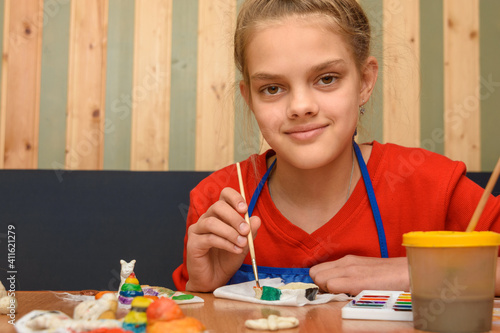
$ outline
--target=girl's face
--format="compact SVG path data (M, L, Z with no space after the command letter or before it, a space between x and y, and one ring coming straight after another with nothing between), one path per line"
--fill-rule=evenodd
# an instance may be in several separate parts
M241 92L254 114L265 139L276 152L280 161L301 169L312 169L321 167L333 162L341 155L351 153L351 140L357 124L359 106L368 100L372 88L360 74L348 46L340 35L333 32L324 18L314 16L309 19L296 17L288 18L280 22L256 29L247 45L246 54L249 84L240 83ZM375 80L376 78L376 59L375 64Z

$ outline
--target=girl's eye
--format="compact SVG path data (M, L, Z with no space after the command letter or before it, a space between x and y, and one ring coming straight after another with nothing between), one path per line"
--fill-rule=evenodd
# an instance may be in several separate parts
M319 79L319 84L324 85L328 85L333 83L336 79L336 77L332 75L325 75Z
M263 92L268 95L274 95L282 91L281 90L278 86L268 86L263 89Z

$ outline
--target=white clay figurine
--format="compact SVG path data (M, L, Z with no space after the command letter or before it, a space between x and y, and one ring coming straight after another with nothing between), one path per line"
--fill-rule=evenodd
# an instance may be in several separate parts
M17 307L17 301L15 297L8 295L8 294L6 290L1 281L0 282L0 314L4 314L3 315L15 312Z
M134 270L134 265L135 267L136 260L134 259L128 263L124 260L120 260L121 268L121 274L120 272L121 281L120 285L118 289L118 291L119 293L125 281Z

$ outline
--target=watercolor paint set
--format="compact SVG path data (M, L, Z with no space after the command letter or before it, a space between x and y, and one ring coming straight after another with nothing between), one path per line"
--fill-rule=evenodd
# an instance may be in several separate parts
M342 308L342 318L347 319L385 320L402 321L412 321L413 319L411 296L410 292L396 291L368 290L364 290Z

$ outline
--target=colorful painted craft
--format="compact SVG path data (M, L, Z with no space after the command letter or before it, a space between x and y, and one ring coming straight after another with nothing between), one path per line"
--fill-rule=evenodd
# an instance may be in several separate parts
M174 291L168 288L155 286L143 285L141 286L143 293L144 291L144 296L149 297L147 296L162 298L162 297L171 299L179 303L191 301L196 301L194 295L188 294L183 293L178 291Z
M145 333L146 329L147 321L146 310L153 300L142 296L138 296L133 299L131 303L131 309L125 317L123 321L123 329L130 331L134 333Z
M278 288L268 286L258 287L254 286L255 298L268 301L276 301L280 300L282 294L292 294L300 297L304 297L308 300L311 301L315 300L317 294L320 288L316 285L311 283L305 283L295 282L276 287Z
M134 273L131 273L122 286L120 290L118 299L121 304L130 305L134 297L140 296L144 296L144 294L137 278L136 278Z
M98 333L118 333L125 332L141 333L188 332L203 332L205 328L201 322L194 318L185 316L176 303L188 303L205 302L201 297L172 290L168 288L145 285L141 286L133 271L135 259L128 263L121 260L121 276L128 274L123 280L117 295L116 291L108 291L86 290L79 294L63 293L53 293L60 299L73 302L81 302L75 307L73 319L60 311L47 311L35 310L22 317L16 324L16 330L20 333L33 333L43 331L56 331L62 333L87 332ZM122 321L116 319L118 301L122 308L131 308ZM146 311L150 306L152 310L151 322Z

